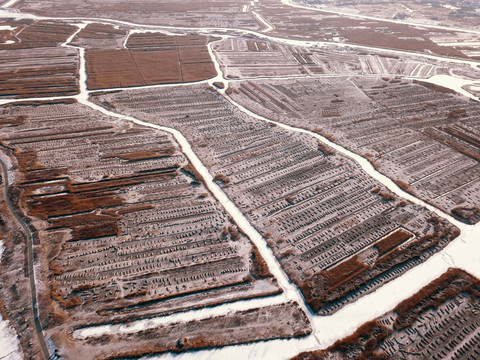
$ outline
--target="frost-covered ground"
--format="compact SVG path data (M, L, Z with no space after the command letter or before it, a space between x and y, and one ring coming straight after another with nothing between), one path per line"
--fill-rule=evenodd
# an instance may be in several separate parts
M18 344L17 338L14 331L10 326L7 321L3 319L0 314L0 359L5 360L19 360L23 358L20 352ZM0 259L1 259L3 251L4 246L2 241L0 241Z
M479 100L479 98L468 92L469 91L464 90L464 86L474 84L478 82L477 80L466 80L458 77L447 75L435 75L425 81L438 85L451 89L467 97L475 100Z

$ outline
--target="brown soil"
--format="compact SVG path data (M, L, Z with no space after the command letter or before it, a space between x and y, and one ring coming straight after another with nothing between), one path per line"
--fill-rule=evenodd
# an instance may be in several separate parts
M100 359L134 358L171 351L176 353L196 349L218 347L230 344L238 344L267 339L301 337L311 333L311 327L308 319L305 314L296 303L288 303L243 311L235 312L225 316L221 316L183 323L177 323L158 327L153 329L141 331L135 335L135 342L132 342L132 334L105 335L100 338L87 338L86 343L88 347L94 346L99 341L106 343L115 343L118 350L113 353L101 352L96 357Z
M375 244L381 255L383 255L389 251L393 249L411 237L410 233L400 228Z
M39 49L21 49L0 51L0 62L7 64L0 72L0 96L4 96L20 98L30 97L61 96L73 95L78 93L77 76L77 68L78 58L75 50L60 48L43 48Z
M201 177L178 149L170 136L162 131L151 132L106 118L98 119L90 109L73 101L54 103L24 102L7 106L1 145L13 151L12 160L18 159L16 186L12 188L12 201L18 204L35 233L39 249L34 250L39 259L44 290L41 294L44 330L58 335L57 346L70 355L70 348L81 349L82 341L72 341L65 345L67 334L59 334L60 325L64 330L95 323L123 322L246 299L273 295L282 292L258 251L213 200L202 183ZM299 336L308 328L300 319L282 331L264 329L258 332L245 331L245 341L261 340L270 330L268 337ZM112 349L128 352L132 346L97 348L107 356ZM208 327L192 337L192 349L201 346L197 336L209 333ZM224 340L225 344L239 342L228 335ZM174 346L183 333L177 333L175 340L168 344ZM171 236L165 229L176 232ZM157 349L151 343L148 349Z
M362 272L370 267L358 261L358 256L355 256L350 259L341 263L326 271L325 272L326 283L328 288L327 292L328 291L332 291L346 282L357 276Z
M378 258L372 266L367 266L358 262L356 256L342 263L336 267L312 275L300 283L299 286L309 306L316 312L326 306L331 302L343 299L351 292L353 292L361 286L366 285L380 275L385 274L413 258L425 256L431 251L437 251L441 243L453 239L458 236L459 230L435 218L429 219L435 227L435 233L421 237L412 241L404 249L397 248ZM384 246L384 250L399 241L395 234L394 240L388 241L388 246Z
M127 35L127 29L122 27L115 28L113 25L94 23L90 23L78 33L73 39L71 43L76 46L90 49L91 48L102 49L115 48L119 49L123 47L124 41Z
M387 357L375 352L380 342L393 332L375 320L370 322L366 323L356 330L355 333L337 342L326 350L322 350L309 352L304 352L292 358L291 360L325 360L332 359L331 356L333 352L341 354L341 356L334 359L338 359L375 360L387 360Z
M112 39L118 36L122 36L126 35L126 31L121 29L116 29L111 25L95 23L90 23L83 29L77 34L75 38L96 39Z
M103 158L110 158L117 157L121 159L130 161L131 162L146 160L150 160L159 159L171 156L175 153L175 149L172 147L167 148L153 151L137 151L128 153L111 155L103 156Z
M200 46L202 47L207 44L210 38L202 35L193 35L179 36L167 35L160 33L143 33L139 34L134 34L130 36L127 45L128 48L133 49L143 49L172 48L188 46Z
M296 9L293 13L291 8L271 2L267 2L260 5L262 14L267 21L276 26L272 33L282 36L288 35L297 38L313 38L331 41L336 37L344 38L346 42L374 47L422 52L430 51L436 54L463 58L467 57L462 52L450 47L443 47L438 45L430 39L431 31L403 24L398 24L375 20L356 19L351 17L326 13L320 11L300 10ZM452 34L447 31L440 30L439 32Z
M193 82L207 79L216 75L216 71L206 46L209 38L202 36L170 36L155 33L135 34L130 37L127 45L129 49L86 50L87 71L88 75L87 82L89 89L100 89L114 87L126 87L172 83Z
M474 224L480 220L480 209L479 207L467 208L460 207L456 207L451 210L452 215L460 219L468 224Z
M273 278L273 274L270 271L266 262L261 255L255 245L254 245L252 249L251 256L252 264L251 273L253 277L258 279L263 278Z
M77 30L77 27L60 22L38 21L33 22L28 20L12 23L10 25L17 28L11 32L16 36L9 35L6 39L15 41L15 43L9 44L1 44L1 49L23 49L36 48L55 47L62 43L66 42L69 37Z
M447 272L412 296L395 307L394 311L399 315L394 324L395 329L402 329L411 325L420 313L431 307L436 308L447 300L455 297L462 292L469 293L472 297L480 297L480 281L462 270L450 268Z
M258 25L253 15L248 12L242 12L242 4L235 0L195 1L181 2L174 0L164 0L160 2L156 0L133 1L129 0L103 1L88 2L88 7L82 2L73 3L69 0L24 0L15 4L15 8L25 12L52 17L105 18L128 21L133 23L157 25L162 24L186 27L230 27L254 29L258 29Z

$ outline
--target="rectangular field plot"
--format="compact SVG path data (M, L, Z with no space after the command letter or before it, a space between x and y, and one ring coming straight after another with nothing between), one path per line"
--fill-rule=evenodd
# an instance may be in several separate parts
M276 294L281 291L256 247L241 233L225 211L208 191L197 173L168 133L124 123L96 112L85 106L71 102L54 104L20 104L2 108L5 127L1 131L2 142L12 151L12 159L18 159L18 173L13 193L38 233L36 244L40 265L38 277L46 286L39 300L43 315L64 320L63 325L71 328L105 322L124 321L261 296ZM57 332L54 319L46 331Z
M229 38L216 43L213 46L217 55L221 60L222 67L227 77L231 78L265 76L277 76L300 75L306 72L298 61L292 56L290 47L273 43L256 40L233 39Z
M480 113L478 106L453 94L423 85L388 77L380 78L326 79L316 80L304 79L277 81L250 81L234 83L230 91L233 98L247 108L268 118L313 131L333 139L339 144L365 156L382 172L396 181L400 186L466 222L474 223L480 220L480 210L478 206L480 199Z
M69 0L24 0L14 6L22 11L40 15L58 17L105 18L127 21L138 24L149 24L154 25L167 24L171 26L195 28L193 27L241 28L255 30L259 28L258 23L252 13L242 11L244 3L234 0L214 0L181 2L174 0L89 0L87 7L84 3L73 3Z
M362 51L332 46L314 47L291 46L271 41L265 41L257 39L249 39L229 38L218 42L213 45L223 71L227 77L232 79L243 78L291 76L322 76L338 74L343 76L352 75L400 75L425 78L445 71L441 64L420 58L395 55L388 52L378 50Z
M34 21L16 21L10 20L7 25L15 29L11 30L2 30L2 36L4 40L0 44L0 50L7 49L20 49L43 48L54 48L61 44L66 42L71 35L78 29L76 26L61 22L54 22L42 20Z
M121 28L118 26L115 27L111 25L96 23L89 23L86 27L79 32L72 40L72 45L88 48L96 48L100 49L115 48L122 48L123 44L128 32L127 28Z
M434 217L430 213L395 196L361 170L356 164L309 136L288 131L250 117L240 112L213 90L202 85L186 87L172 87L168 89L136 90L94 96L94 101L113 103L118 111L133 114L139 119L176 128L186 136L203 162L209 166L214 179L244 213L264 237L290 278L298 284L311 308L323 314L329 314L362 295L373 290L429 257L458 235L458 231L449 224Z
M211 38L203 36L169 36L153 33L131 35L127 44L128 49L90 49L86 51L87 83L89 89L99 89L121 87L127 87L171 83L191 82L208 79L216 75L216 71L206 45Z
M118 331L120 326L112 326L108 332L97 336L82 336L93 329L79 329L74 332L74 337L84 340L78 350L79 354L95 354L95 358L102 359L110 359L130 357L136 357L169 351L177 352L198 349L225 346L223 345L249 343L254 341L284 338L299 337L311 333L311 325L305 314L296 303L277 304L244 311L233 311L228 314L195 321L188 321L162 325L147 329L134 334L127 332ZM98 341L105 343L115 343L115 351L110 353L97 346ZM131 325L136 326L135 322Z
M16 98L58 96L73 95L78 93L77 67L79 61L77 51L73 49L58 47L56 48L38 48L7 50L0 50L0 96Z

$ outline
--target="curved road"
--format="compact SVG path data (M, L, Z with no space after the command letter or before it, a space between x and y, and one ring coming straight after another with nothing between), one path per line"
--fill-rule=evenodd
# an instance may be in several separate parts
M34 239L31 230L17 210L15 206L8 195L8 191L9 187L7 167L5 163L0 159L0 166L2 169L2 173L6 202L11 212L17 221L21 226L26 237L27 254L26 259L31 292L33 317L35 326L35 330L40 344L42 354L44 359L49 359L50 356L39 317L35 275L34 271L33 248L33 243Z

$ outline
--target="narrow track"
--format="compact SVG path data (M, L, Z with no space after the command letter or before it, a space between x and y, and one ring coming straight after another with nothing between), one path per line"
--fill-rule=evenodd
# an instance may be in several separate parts
M34 239L33 234L14 204L8 194L9 187L7 165L0 159L0 165L2 169L3 182L5 194L6 202L11 212L22 228L26 238L27 256L26 258L29 280L32 302L32 314L35 326L35 329L41 349L42 355L44 359L49 359L50 357L39 316L37 295L35 274L34 267L33 244Z

